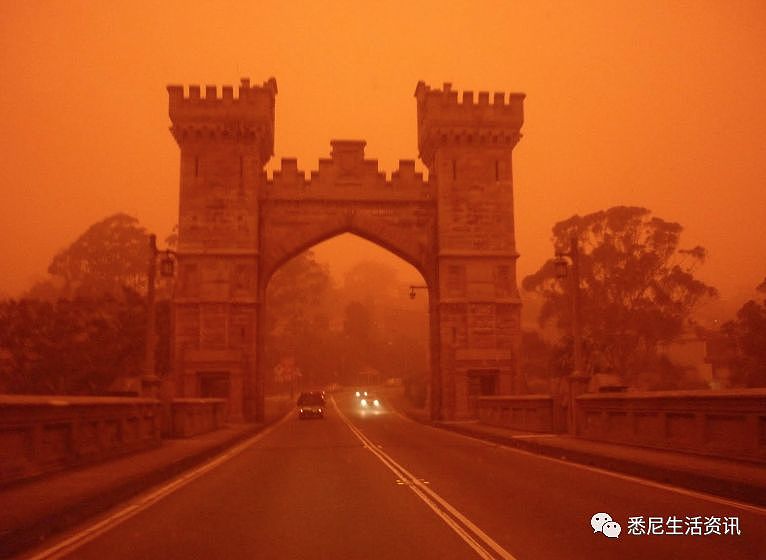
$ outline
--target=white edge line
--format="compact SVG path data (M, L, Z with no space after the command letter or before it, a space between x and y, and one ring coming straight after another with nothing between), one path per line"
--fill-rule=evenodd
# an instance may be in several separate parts
M225 451L201 466L182 474L155 490L132 499L130 503L109 516L79 531L62 541L40 552L28 557L22 557L26 560L43 560L60 558L64 555L68 554L151 506L155 503L168 496L216 467L240 454L290 418L292 414L286 414L282 419L260 431L248 439Z
M394 410L397 415L406 421L443 432L449 433L492 447L503 449L507 451L526 455L553 462L636 483L646 486L664 490L691 497L746 510L766 517L766 508L702 492L687 489L662 483L639 477L549 456L518 448L443 428L415 421L398 411Z

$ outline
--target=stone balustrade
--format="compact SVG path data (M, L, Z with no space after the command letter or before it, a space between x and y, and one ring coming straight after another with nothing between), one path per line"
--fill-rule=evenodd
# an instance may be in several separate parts
M173 399L171 407L172 425L171 436L185 438L209 432L221 428L226 420L226 399L200 398L188 398L186 399Z
M538 394L536 395L510 396L485 396L477 399L479 421L485 424L518 430L551 433L559 426L559 407L554 407L554 398L550 395Z
M581 437L596 440L742 459L766 461L766 389L742 389L722 391L686 391L601 393L580 395L576 400L576 434Z
M111 457L160 445L161 439L161 404L158 400L138 398L16 395L0 395L0 484L27 478L73 466L95 462Z

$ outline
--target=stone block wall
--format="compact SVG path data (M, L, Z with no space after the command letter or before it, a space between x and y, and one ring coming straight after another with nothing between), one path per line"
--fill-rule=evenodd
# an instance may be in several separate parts
M159 445L161 441L161 422L162 414L160 402L152 399L130 398L44 396L0 395L0 485L74 466L86 464Z
M577 435L589 439L725 457L762 461L766 461L766 389L744 389L725 391L678 391L581 395L576 399Z
M478 418L481 423L516 430L549 433L559 431L560 425L560 420L557 416L558 407L554 407L554 397L547 395L526 395L522 396L479 397L478 402Z
M172 437L185 438L210 432L221 428L226 420L226 407L227 401L223 399L174 399L171 404L172 416Z

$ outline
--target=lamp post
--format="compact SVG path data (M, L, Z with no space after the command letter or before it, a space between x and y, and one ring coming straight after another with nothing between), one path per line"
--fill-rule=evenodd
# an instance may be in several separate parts
M428 290L428 286L424 285L410 285L409 288L409 295L410 299L415 299L416 295L416 290Z
M409 297L414 300L418 290L426 290L429 294L429 344L428 359L430 366L430 381L426 398L430 412L430 417L432 421L442 420L442 399L441 352L441 347L439 327L438 280L434 284L433 291L429 290L429 285L409 285Z
M565 257L571 260L571 290L573 351L574 365L573 372L568 376L569 394L569 401L568 428L571 434L576 432L575 398L587 389L589 377L584 371L582 345L582 327L579 256L580 257L577 235L573 235L570 240L570 248L568 252L556 252L554 264L557 278L563 279L567 277L568 263Z
M156 343L156 317L155 294L155 284L157 269L157 259L161 252L165 254L160 263L160 274L165 277L173 277L176 252L169 250L159 251L156 244L156 234L149 234L149 246L150 252L148 260L147 277L147 316L144 373L142 377L142 395L153 398L157 397L158 388L160 380L156 373L156 361L155 357Z

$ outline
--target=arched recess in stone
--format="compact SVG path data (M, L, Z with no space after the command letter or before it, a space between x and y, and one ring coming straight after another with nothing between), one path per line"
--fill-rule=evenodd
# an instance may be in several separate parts
M261 291L265 288L274 272L283 264L301 253L322 242L345 233L353 234L389 251L417 269L429 286L433 286L435 266L435 234L433 206L429 205L409 210L418 215L418 219L406 220L405 227L400 223L392 224L373 215L375 211L400 215L402 208L392 209L377 205L374 211L362 204L347 203L344 208L328 212L317 220L317 209L306 206L296 212L305 216L301 224L271 218L273 214L267 206L261 217L261 234L259 255L260 281Z

